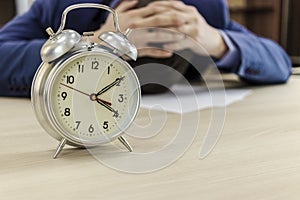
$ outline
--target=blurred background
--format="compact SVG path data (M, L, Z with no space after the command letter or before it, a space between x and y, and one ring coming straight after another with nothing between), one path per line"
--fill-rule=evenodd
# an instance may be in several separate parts
M298 0L228 0L228 4L230 9L231 18L241 24L245 26L252 31L258 35L270 38L280 44L287 52L290 56L294 66L300 66L300 24L298 20L300 15L300 1Z
M258 35L270 38L280 44L287 52L290 56L294 66L300 66L300 22L297 21L300 9L300 0L228 0L231 18L249 29ZM1 0L0 5L0 27L1 27L16 15L24 13L30 6L34 0Z

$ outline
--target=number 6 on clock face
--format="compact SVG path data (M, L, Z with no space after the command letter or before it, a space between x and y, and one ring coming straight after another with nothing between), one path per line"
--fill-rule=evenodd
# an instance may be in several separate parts
M49 111L49 115L59 126L60 132L65 133L64 136L72 141L80 138L80 143L91 145L108 142L114 139L120 135L120 131L125 130L131 123L137 111L139 104L139 84L135 75L129 65L121 59L105 53L83 53L75 59L71 58L64 63L61 67L60 65L61 70L53 70L54 72L48 86L49 93L47 102L53 106Z
M46 31L50 36L41 49L41 57L43 61L37 71L33 80L31 92L32 102L35 112L40 123L47 132L56 139L60 141L59 145L53 157L56 158L65 144L76 146L94 146L100 144L109 142L117 138L131 152L131 148L127 141L121 136L133 121L139 108L140 98L140 87L139 82L135 73L131 67L126 61L119 57L121 54L136 60L137 56L137 48L127 40L127 35L130 31L123 34L120 30L116 14L114 10L105 5L89 3L82 4L75 4L68 7L63 11L61 25L56 33L49 27ZM99 8L109 11L113 16L116 32L105 32L99 35L99 39L106 43L106 46L90 42L89 37L95 33L89 32L84 33L83 37L75 31L70 29L64 30L66 18L68 12L78 8Z

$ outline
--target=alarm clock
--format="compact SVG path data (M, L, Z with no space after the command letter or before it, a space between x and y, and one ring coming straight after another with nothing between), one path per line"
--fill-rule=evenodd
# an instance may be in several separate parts
M110 142L117 139L130 151L132 151L131 146L123 136L124 131L131 125L139 109L141 93L139 81L133 69L123 57L126 56L134 60L137 58L137 49L127 38L129 30L124 33L120 31L117 14L112 8L100 4L85 3L68 6L63 12L61 22L59 29L54 33L51 27L45 31L51 36L44 44L41 49L41 54L42 62L36 73L32 84L31 95L31 99L35 114L39 122L45 131L60 142L52 158L56 158L66 144L78 147L87 147L94 146ZM95 33L87 32L82 35L73 30L64 29L67 15L70 11L79 8L94 8L103 9L112 13L114 21L115 31L102 33L99 38L105 45L90 42L89 37Z

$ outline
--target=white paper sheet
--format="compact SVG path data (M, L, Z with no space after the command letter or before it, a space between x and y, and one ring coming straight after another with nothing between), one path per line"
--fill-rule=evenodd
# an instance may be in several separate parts
M151 95L142 95L141 107L144 108L156 110L162 110L167 112L178 113L186 113L208 108L215 107L224 107L234 103L243 100L247 96L251 94L251 90L247 89L235 89L217 90L213 90L209 91L202 87L193 87L185 85L176 85L171 88L171 92L166 93Z

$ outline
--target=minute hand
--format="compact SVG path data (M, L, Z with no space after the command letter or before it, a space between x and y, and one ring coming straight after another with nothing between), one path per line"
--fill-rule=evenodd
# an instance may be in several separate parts
M114 117L118 117L119 115L117 110L115 110L110 106L106 104L99 100L97 100L98 103L103 106L110 111L114 113L113 117L114 115Z
M104 93L114 86L120 83L125 77L123 76L124 77L116 78L116 80L110 84L106 86L97 93L97 96L103 94Z

